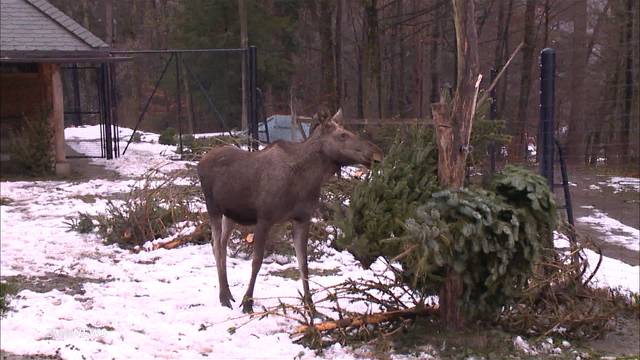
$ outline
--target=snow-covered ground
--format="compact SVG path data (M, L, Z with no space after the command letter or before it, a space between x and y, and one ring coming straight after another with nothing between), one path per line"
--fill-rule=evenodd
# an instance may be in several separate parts
M30 276L58 274L99 280L82 285L86 293L73 295L57 290L41 293L24 290L11 300L11 309L1 321L2 349L17 354L59 354L64 358L197 358L204 357L224 359L315 357L314 352L292 342L288 336L297 323L291 320L275 317L252 321L237 308L229 309L219 305L217 277L211 247L207 245L182 247L177 249L135 253L102 244L95 234L83 235L69 231L65 221L81 212L98 213L104 211L110 194L129 191L137 180L129 178L145 173L147 169L162 165L167 169L182 169L187 163L169 161L175 148L157 144L157 135L145 134L141 143L132 143L125 156L111 161L97 159L91 160L123 175L121 180L92 180L80 183L58 181L0 182L2 196L11 199L11 204L0 206L1 251L0 272L3 276L21 275ZM269 274L296 266L295 262L283 265L273 262L263 265L255 290L257 311L261 307L278 305L278 298L296 303L300 286L299 281ZM374 271L362 269L350 254L326 248L324 258L310 262L310 269L335 269L336 276L313 276L313 288L335 285L349 278L373 278ZM229 258L228 263L229 284L234 297L239 300L246 289L252 261ZM94 139L95 129L67 129L67 137L81 141ZM333 357L350 357L348 350L337 346L326 352ZM355 304L353 310L366 310L366 304ZM382 273L385 266L378 262L373 268ZM92 202L86 202L85 195L98 195Z
M123 178L112 180L94 180L78 183L58 181L2 182L0 188L1 195L12 200L9 204L0 206L0 272L2 276L63 274L68 276L97 279L83 284L84 294L77 294L56 290L43 293L24 290L11 300L12 309L0 323L3 350L19 354L58 354L64 358L189 358L241 359L250 358L315 358L314 352L292 342L289 335L297 322L279 317L250 320L237 308L229 309L219 305L217 277L211 247L207 245L192 245L170 250L145 251L136 253L105 245L94 234L84 235L69 231L64 221L80 212L98 213L104 211L110 194L128 191L137 181L133 178L163 164L166 170L185 168L188 163L170 161L176 147L157 144L157 134L143 134L141 143L132 143L125 156L111 161L96 159L91 161L118 172ZM350 254L327 248L323 257L310 263L310 269L333 269L337 274L329 276L312 276L313 288L318 289L339 283L348 278L370 278L386 269L380 261L371 270L363 270ZM297 302L300 282L269 273L297 266L295 262L284 265L272 262L262 266L255 290L256 307L277 305L279 300ZM638 268L606 257L597 276L599 285L624 288L638 293ZM239 300L245 291L250 273L251 261L231 257L228 261L229 284L234 297ZM66 135L75 150L81 152L83 142L97 141L96 129L87 128L66 129ZM348 349L335 345L324 353L327 358L352 358L357 356ZM131 130L121 128L121 140L130 136ZM356 310L366 310L366 304L347 305ZM587 256L594 266L598 259L588 252ZM564 246L564 240L558 237L557 246ZM87 203L86 195L97 196Z

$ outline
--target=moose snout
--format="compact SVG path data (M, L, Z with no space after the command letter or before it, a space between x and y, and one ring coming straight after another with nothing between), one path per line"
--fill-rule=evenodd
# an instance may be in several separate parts
M384 155L382 151L379 147L374 144L370 144L369 149L367 153L367 163L363 164L367 167L370 168L373 164L382 162Z

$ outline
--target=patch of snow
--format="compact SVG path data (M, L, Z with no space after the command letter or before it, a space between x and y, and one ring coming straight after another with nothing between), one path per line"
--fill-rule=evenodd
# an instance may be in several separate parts
M590 224L606 236L605 241L621 245L633 251L640 251L640 230L624 224L617 220L610 217L605 213L595 209L593 215L578 218L577 221Z
M589 189L592 190L601 190L601 188L599 186L592 184L590 186L589 184Z
M101 158L91 159L92 163L114 171L125 177L139 177L152 168L158 168L162 172L168 172L185 169L188 164L194 165L194 162L179 161L172 161L176 156L176 146L158 144L159 134L138 131L142 137L140 142L131 142L125 154L113 160L108 160ZM73 150L86 155L95 155L96 147L99 146L100 132L100 125L65 128L65 138L67 143ZM120 141L119 145L121 153L124 152L129 137L134 133L132 129L119 127Z
M220 132L206 133L202 133L194 134L192 135L196 138L207 138L212 137L229 136L230 134L233 136L244 134L245 132L235 130L231 130L231 131Z
M632 266L616 259L603 256L601 265L592 282L595 286L602 287L616 288L625 291L629 291L633 293L640 293L640 266ZM586 275L590 274L595 268L598 263L600 256L595 252L585 248L584 253L588 262L588 268Z
M527 341L520 336L516 336L513 341L513 344L515 348L529 355L536 355L537 353Z
M611 177L605 184L609 187L614 188L613 192L616 193L629 191L633 191L637 192L640 191L640 178L628 177Z

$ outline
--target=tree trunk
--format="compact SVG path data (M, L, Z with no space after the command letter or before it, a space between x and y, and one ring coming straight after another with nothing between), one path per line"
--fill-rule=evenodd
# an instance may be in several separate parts
M387 114L396 115L398 112L400 96L399 98L399 80L402 76L401 67L399 70L396 65L396 57L398 53L401 58L403 54L397 50L399 47L401 25L397 23L393 25L390 38L389 63L389 84L391 88L389 92L387 110ZM395 11L394 15L396 18L400 18L402 13L402 1L398 0L395 4Z
M632 68L633 64L633 46L632 42L633 34L633 9L634 3L638 0L626 0L626 13L627 19L625 33L625 78L624 93L623 97L624 101L624 105L622 121L621 145L622 149L621 156L622 164L629 164L631 147L630 146L631 117L632 113L633 79L633 72Z
M520 91L518 106L518 114L512 127L511 155L513 159L518 160L524 159L527 136L526 135L529 98L531 86L531 72L534 59L534 52L535 46L534 41L535 29L534 25L535 15L536 0L526 0L524 32L524 41L521 72Z
M363 59L363 67L365 75L364 94L364 99L368 105L365 108L365 112L375 112L377 117L382 117L381 98L381 91L380 87L381 83L380 55L379 34L377 6L377 0L367 0L364 10L365 14L364 24L365 24L364 33L366 37L366 44Z
M105 14L105 24L104 22L105 30L105 37L104 41L110 46L112 46L113 40L113 0L104 0Z
M584 82L587 53L586 34L587 0L574 1L574 26L572 38L574 51L572 55L571 78L571 104L569 120L569 125L565 155L568 162L577 164L584 163L585 151L585 131L586 125L584 116L585 114L585 105Z
M185 134L194 134L194 109L193 98L189 79L188 81L186 70L185 72L183 61L182 59L181 64L181 75L182 84L185 94L186 119L187 120L185 129L183 129Z
M429 63L430 71L430 102L435 103L439 101L440 87L440 82L439 75L440 71L439 60L439 54L441 31L441 12L438 8L433 11L432 27L431 32L432 33L430 56L430 65Z
M464 174L476 101L479 69L478 46L474 12L474 1L452 0L453 3L457 53L457 83L451 109L442 101L432 105L432 110L436 132L439 156L438 163L438 176L441 186L449 188L462 188L464 181ZM462 277L450 268L447 273L447 277L441 289L439 302L442 322L449 328L461 328L464 323L463 310L459 303L464 291Z
M320 0L319 4L317 22L320 39L320 68L322 76L322 84L321 88L322 98L326 100L326 104L332 112L336 111L335 74L334 51L334 47L332 35L332 0Z
M242 130L248 130L248 119L247 78L247 54L246 52L241 55L241 81L242 97L241 126ZM245 0L238 0L238 6L240 26L240 46L243 50L248 48L247 18Z
M502 67L504 65L510 52L509 42L510 26L511 21L513 14L513 0L509 0L506 17L504 23L503 33L501 40L503 43L503 49L501 65ZM507 68L504 73L501 82L503 85L499 94L498 109L498 118L505 119L505 115L507 110L507 104L506 97L509 87L509 83L508 79L510 70Z
M356 45L357 55L357 83L356 106L357 118L364 118L364 71L363 66L364 56L364 51L363 46Z
M342 68L342 20L343 4L343 0L336 0L336 11L335 34L335 40L334 44L335 48L335 81L336 107L341 109L342 105L343 89Z

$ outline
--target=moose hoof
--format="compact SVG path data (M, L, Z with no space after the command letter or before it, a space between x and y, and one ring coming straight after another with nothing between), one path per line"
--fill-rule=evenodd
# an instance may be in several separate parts
M235 300L231 294L227 294L225 295L221 295L219 299L221 304L221 305L225 306L229 308L232 308L231 301L235 302Z
M253 313L253 300L251 300L245 297L245 298L242 303L242 309L243 313L245 313L249 314Z
M221 305L227 307L231 309L232 307L231 303L229 299L220 299L220 301Z

